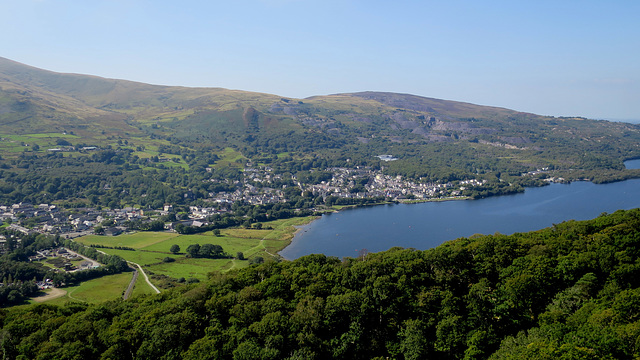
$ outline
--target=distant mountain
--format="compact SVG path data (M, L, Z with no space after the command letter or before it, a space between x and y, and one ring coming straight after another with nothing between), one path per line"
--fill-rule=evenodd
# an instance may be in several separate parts
M406 94L375 92L350 93L294 99L274 95L217 88L193 88L155 85L83 75L55 73L0 58L0 134L72 133L85 143L100 146L113 145L115 139L142 139L149 144L167 143L192 150L205 148L216 152L230 146L249 158L264 159L287 155L296 160L311 154L316 158L330 160L351 158L353 164L370 165L379 163L375 155L391 153L401 160L387 164L386 168L395 173L418 177L443 177L447 171L456 178L493 172L514 175L544 167L562 170L623 170L622 160L640 156L640 128L636 125L589 120L582 118L558 118L460 102L428 98Z

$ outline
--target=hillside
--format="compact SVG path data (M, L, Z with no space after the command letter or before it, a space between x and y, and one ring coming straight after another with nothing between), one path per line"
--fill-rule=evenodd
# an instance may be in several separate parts
M602 216L590 221L571 221L538 231L507 236L499 234L458 239L426 251L395 248L385 252L344 259L312 255L290 262L271 262L224 274L211 275L208 281L152 295L94 305L70 303L64 306L40 305L0 312L3 338L1 350L5 358L62 359L369 359L632 359L640 356L640 300L638 255L640 251L640 211L636 209Z
M306 99L291 99L274 95L213 88L195 88L160 86L84 75L54 73L0 58L0 167L8 175L0 183L0 203L28 196L32 202L50 202L49 196L60 202L87 201L91 193L102 196L105 185L86 178L102 179L115 176L122 182L125 175L138 168L146 194L156 187L181 188L182 195L195 187L176 180L184 173L196 178L206 168L221 170L220 179L229 179L229 172L237 172L248 164L271 167L279 173L295 174L301 171L325 171L329 168L365 168L422 182L447 182L475 179L489 182L487 193L513 192L527 186L544 184L543 179L586 179L599 182L638 177L640 172L624 170L623 160L640 157L640 126L579 118L561 118L542 116L505 109L403 94L371 92L317 96ZM33 171L40 171L38 183L72 181L73 191L47 193L32 177ZM376 157L382 154L391 154L397 161L385 162ZM157 201L176 202L178 197L168 195ZM138 197L127 203L147 203ZM509 184L508 189L495 190ZM55 174L48 169L59 169Z

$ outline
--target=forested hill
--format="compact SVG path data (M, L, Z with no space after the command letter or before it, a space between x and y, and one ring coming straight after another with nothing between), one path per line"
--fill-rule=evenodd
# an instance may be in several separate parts
M569 221L536 232L457 239L427 251L396 248L356 259L340 259L318 255L307 256L291 262L269 263L225 274L212 275L209 281L155 295L97 305L71 304L62 307L41 305L1 312L3 358L70 359L384 359L632 359L640 357L640 209L603 215L591 221Z

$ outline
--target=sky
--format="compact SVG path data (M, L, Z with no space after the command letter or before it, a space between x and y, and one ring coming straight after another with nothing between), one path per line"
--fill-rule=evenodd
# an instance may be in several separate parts
M164 85L225 88L260 92L295 98L359 91L387 91L501 107L544 115L563 116L582 116L595 119L640 120L640 1L630 0L443 1L419 0L237 0L233 1L97 0L0 0L0 56L29 65L57 72L78 73Z

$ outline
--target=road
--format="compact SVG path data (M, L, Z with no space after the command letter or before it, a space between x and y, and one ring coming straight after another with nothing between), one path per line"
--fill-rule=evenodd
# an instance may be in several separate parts
M92 267L97 267L103 265L96 261L87 257L83 255L73 251L67 248L64 248L67 252L78 257L80 257L87 261L88 261L92 263ZM77 269L73 271L78 271L82 269Z

